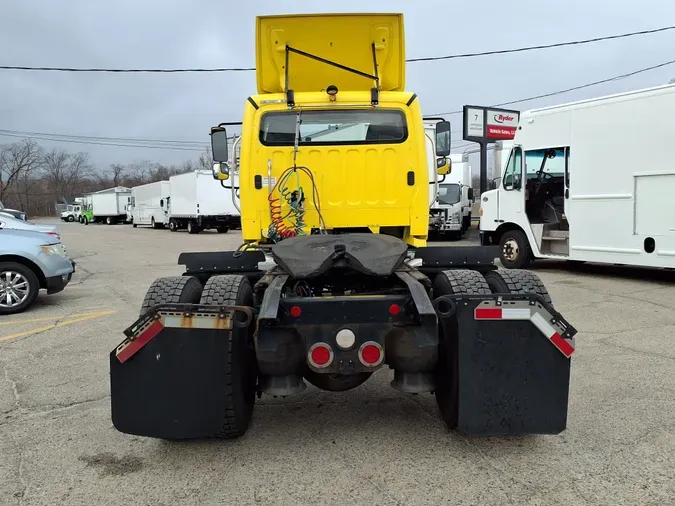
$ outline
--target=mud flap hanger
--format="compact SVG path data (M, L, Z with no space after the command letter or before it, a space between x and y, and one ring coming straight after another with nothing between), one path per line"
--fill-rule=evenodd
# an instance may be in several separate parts
M375 42L371 43L373 59L374 74L372 75L353 68L286 45L285 48L285 90L287 103L288 107L295 107L294 95L294 91L289 88L289 59L290 53L294 53L335 67L375 81L375 85L371 90L371 104L375 106L379 101L380 80L379 80L377 59Z
M457 305L465 304L469 301L480 301L473 311L474 320L481 321L509 320L514 321L530 321L568 360L575 351L575 342L574 337L577 331L538 294L493 294L493 297L482 295L445 295L434 300L433 304L441 320L453 318L457 311Z
M230 330L234 328L247 327L253 320L253 314L252 309L246 306L225 305L221 306L197 305L187 303L183 304L178 303L174 304L162 304L154 306L123 332L127 338L115 349L116 358L122 363L127 361L155 337L165 328L216 330ZM242 321L231 317L233 312L243 312L246 316L246 320Z

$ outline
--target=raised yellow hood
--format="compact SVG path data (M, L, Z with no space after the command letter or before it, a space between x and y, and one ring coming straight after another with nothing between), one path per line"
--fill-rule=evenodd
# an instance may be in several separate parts
M308 15L257 16L256 69L258 94L285 92L286 68L286 46L354 69L369 75L375 75L373 60L373 43L377 60L377 72L381 91L405 91L405 48L403 14L312 14ZM296 92L321 91L333 84L340 90L369 90L375 86L374 80L315 60L291 51L288 55L289 61L289 88Z

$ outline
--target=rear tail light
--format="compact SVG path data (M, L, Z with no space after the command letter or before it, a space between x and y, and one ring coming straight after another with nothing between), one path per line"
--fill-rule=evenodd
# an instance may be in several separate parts
M332 348L327 343L320 342L311 346L308 353L308 360L311 365L316 368L324 368L330 366L334 356Z
M369 341L362 344L358 353L360 362L367 367L375 367L380 365L384 358L384 353L380 344L373 341Z

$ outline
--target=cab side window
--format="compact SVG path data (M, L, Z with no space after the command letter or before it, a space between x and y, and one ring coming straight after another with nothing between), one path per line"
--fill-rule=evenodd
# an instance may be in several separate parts
M511 152L502 182L504 190L520 190L522 183L522 152L520 147L515 147Z

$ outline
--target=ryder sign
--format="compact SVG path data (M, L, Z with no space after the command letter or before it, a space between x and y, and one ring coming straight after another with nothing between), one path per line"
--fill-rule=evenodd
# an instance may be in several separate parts
M484 143L494 142L500 140L512 140L515 136L519 119L519 111L477 106L464 106L463 110L464 118L463 139L469 141Z
M487 125L486 136L488 140L511 140L514 138L518 124L519 117L517 113L491 109L487 109Z

